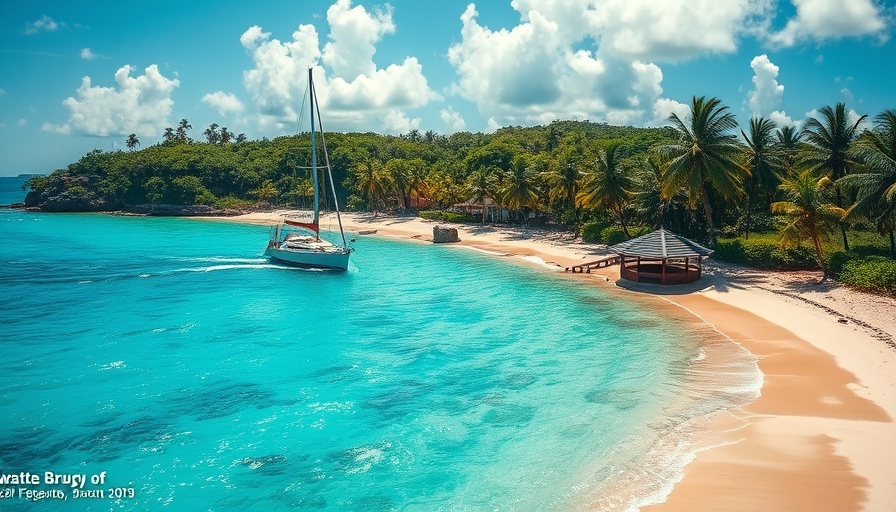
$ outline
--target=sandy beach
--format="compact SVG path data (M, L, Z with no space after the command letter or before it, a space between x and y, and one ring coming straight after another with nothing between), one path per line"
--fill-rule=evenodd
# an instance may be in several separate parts
M678 511L717 510L734 511L777 510L848 511L896 511L896 370L896 300L854 291L829 281L820 283L821 272L766 272L718 263L709 259L701 282L663 290L618 286L618 265L582 274L563 274L586 285L604 287L609 293L649 295L670 315L691 315L707 323L757 356L764 380L758 400L713 419L716 437L724 438L724 444L699 452L664 501L641 510ZM343 226L352 237L377 236L431 242L433 225L458 228L461 247L476 249L523 264L540 265L561 273L567 267L599 259L608 253L605 246L584 244L570 234L511 227L463 226L412 218L378 217L368 214L343 214ZM273 225L283 211L231 217L228 221ZM334 217L328 216L320 221L323 229L339 229ZM357 234L376 229L376 234Z

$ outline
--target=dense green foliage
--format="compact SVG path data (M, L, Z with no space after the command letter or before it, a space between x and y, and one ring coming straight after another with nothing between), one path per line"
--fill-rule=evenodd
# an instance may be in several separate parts
M503 203L515 210L543 211L564 210L554 202L548 177L563 154L574 152L583 163L606 143L619 144L620 161L632 172L655 144L669 141L674 134L667 128L644 129L583 122L560 121L545 127L520 128L510 127L488 134L462 132L447 136L412 132L402 136L386 136L370 133L327 133L326 138L340 205L352 194L358 198L352 206L374 210L418 210L432 206L445 208L471 199L471 181L477 171L483 176L485 198L504 192ZM169 140L137 151L91 152L77 162L29 183L32 192L26 204L54 210L112 210L141 203L204 204L223 206L238 201L309 208L313 188L310 177L310 142L307 134L252 141L196 142L172 132Z
M880 256L871 256L864 258L847 261L839 274L838 279L845 284L862 290L896 296L896 261Z
M814 250L810 247L799 245L792 247L781 246L776 240L768 237L752 237L748 239L742 238L720 239L712 257L725 261L759 268L781 270L790 270L816 268L818 264Z
M602 232L610 225L604 221L591 221L584 224L581 229L581 237L583 242L590 243L602 243Z
M473 219L467 214L441 210L426 210L420 212L419 216L425 219L459 223L462 222L468 222Z
M851 250L849 240L872 235L883 254L896 259L896 111L888 110L861 123L849 118L844 104L819 108L804 132L763 118L750 119L747 131L740 129L733 113L716 98L694 97L688 115L670 117L672 127L636 128L581 121L556 121L546 126L502 128L491 134L461 132L447 136L414 130L398 137L368 133L327 133L326 140L339 204L347 210L411 214L452 222L506 222L530 225L551 224L579 232L585 242L613 244L662 226L715 248L717 258L755 266L780 269L821 268L834 276L844 273L850 261L865 258ZM26 205L49 211L99 211L131 208L141 204L206 205L219 208L244 209L271 206L310 208L314 188L308 168L310 141L307 134L249 141L213 124L205 132L207 143L189 139L190 124L183 119L176 129L167 129L163 143L137 150L140 142L132 134L125 142L130 151L93 151L64 169L30 180ZM848 277L857 284L872 271L851 268ZM828 242L839 233L844 251ZM880 268L867 262L860 268ZM331 208L332 196L322 206Z
M613 245L620 243L629 239L630 237L626 235L622 228L618 226L608 226L601 231L600 239L602 244Z

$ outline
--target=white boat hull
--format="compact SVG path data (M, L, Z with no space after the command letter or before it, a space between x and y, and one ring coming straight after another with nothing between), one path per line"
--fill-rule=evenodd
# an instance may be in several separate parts
M347 270L351 250L335 247L330 250L311 250L291 249L282 247L282 244L266 248L265 255L274 260L285 264L305 267Z

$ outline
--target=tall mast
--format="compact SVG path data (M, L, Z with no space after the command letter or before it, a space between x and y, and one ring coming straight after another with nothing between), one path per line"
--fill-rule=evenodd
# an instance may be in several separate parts
M312 68L308 68L309 99L311 118L311 166L313 189L314 194L313 201L313 223L316 227L319 226L319 198L317 166L316 139L315 130L315 96L312 78Z

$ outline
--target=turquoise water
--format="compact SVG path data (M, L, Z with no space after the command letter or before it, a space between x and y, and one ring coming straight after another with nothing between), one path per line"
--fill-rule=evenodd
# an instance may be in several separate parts
M8 205L14 203L22 202L24 200L26 193L21 188L26 179L19 177L0 177L0 205Z
M23 486L31 489L65 490L68 500L40 507L17 496L0 501L1 510L566 510L599 505L605 510L623 510L668 486L693 448L684 432L692 419L745 402L754 393L752 361L723 371L744 377L745 385L726 389L708 383L705 346L719 336L655 314L650 303L625 302L577 279L564 279L533 265L514 265L463 248L358 237L349 273L278 267L261 257L269 230L263 227L190 219L41 214L0 210L0 376L0 473L85 474L88 489L104 490L104 498L78 498L64 485ZM89 483L105 471L103 486Z

